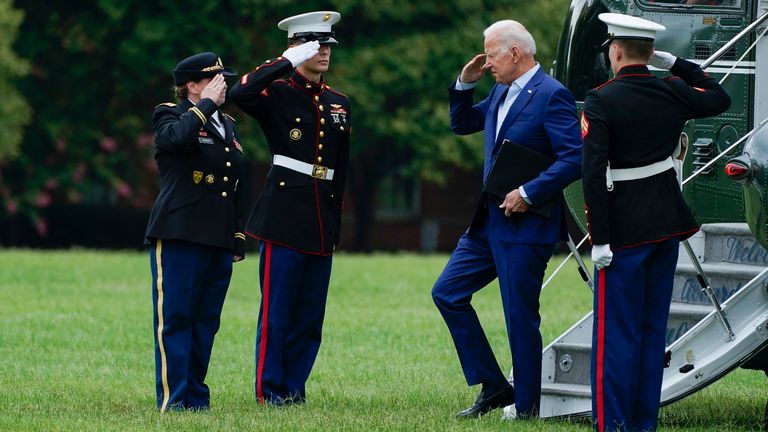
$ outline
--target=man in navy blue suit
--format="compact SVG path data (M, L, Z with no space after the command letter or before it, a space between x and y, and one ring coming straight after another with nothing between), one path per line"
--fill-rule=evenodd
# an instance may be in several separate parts
M514 404L518 418L537 417L540 403L542 342L540 333L539 296L545 269L557 243L565 237L562 190L581 175L581 138L573 95L556 80L546 75L535 59L535 42L526 28L516 21L506 20L494 23L484 31L484 54L477 55L464 67L458 80L450 87L451 129L462 136L484 130L484 181L488 175L501 144L505 139L552 158L554 163L532 180L509 192L501 204L482 193L471 226L460 239L445 268L433 287L432 296L451 332L468 385L483 384L474 405L456 415L460 418L479 417L490 410ZM471 302L472 295L498 277L513 365L514 389L498 365ZM473 87L487 70L491 72L497 83L486 98L477 104L473 104ZM550 200L555 200L550 216L546 217L528 210Z

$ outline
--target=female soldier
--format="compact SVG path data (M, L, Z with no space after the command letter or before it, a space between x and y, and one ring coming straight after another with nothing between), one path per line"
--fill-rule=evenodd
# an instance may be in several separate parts
M232 262L244 258L245 237L242 232L240 189L242 149L231 118L221 113L218 108L225 100L227 87L224 77L236 75L214 53L206 52L191 56L178 63L173 73L178 104L166 103L156 106L153 117L155 140L155 158L160 174L160 192L149 219L145 243L151 245L150 256L153 290L157 405L161 412L171 409L209 409L210 397L208 386L204 383L214 338L220 323L220 316L232 271Z

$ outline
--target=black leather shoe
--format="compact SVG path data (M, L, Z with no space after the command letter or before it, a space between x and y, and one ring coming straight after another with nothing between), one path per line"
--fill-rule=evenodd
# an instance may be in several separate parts
M470 407L456 414L456 418L474 418L479 417L488 412L494 409L503 407L514 404L515 398L514 387L509 384L501 388L487 389L483 389L479 394L474 404Z

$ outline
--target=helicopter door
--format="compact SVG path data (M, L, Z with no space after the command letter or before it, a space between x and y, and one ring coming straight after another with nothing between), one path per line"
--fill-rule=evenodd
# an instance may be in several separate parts
M768 116L768 85L768 54L768 35L764 35L757 43L755 50L755 70L764 72L755 74L754 111L753 127L755 127L764 119ZM758 10L756 16L761 16L768 12L768 0L761 0L757 6ZM759 28L755 34L759 35L765 32L768 27L765 23ZM757 96L762 94L762 97Z
M754 0L636 0L633 7L643 17L664 25L667 31L657 33L656 48L701 64L735 37L753 21L752 11L755 5ZM724 150L753 128L755 61L754 52L749 49L752 39L747 37L737 43L706 68L706 72L719 81L732 98L732 104L728 111L716 117L697 119L687 122L681 141L687 141L688 147L684 165L684 178L703 167ZM704 171L683 189L683 193L699 223L744 222L744 200L740 185L730 180L724 173L725 157ZM667 76L669 72L651 69L657 76ZM741 153L741 147L728 153L735 155ZM768 0L756 0L764 3Z

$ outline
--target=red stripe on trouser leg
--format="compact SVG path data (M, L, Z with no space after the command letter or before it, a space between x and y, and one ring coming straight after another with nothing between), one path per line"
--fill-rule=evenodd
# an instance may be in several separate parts
M257 370L257 399L260 404L264 404L264 398L262 388L262 379L267 345L268 325L269 297L271 258L271 254L272 244L267 241L265 249L265 266L263 286L262 305L262 318L261 335L259 351L259 358Z
M603 380L604 364L605 320L605 268L598 270L598 292L597 290L598 301L597 320L595 320L597 326L596 369L596 413L597 431L602 432L605 430L604 417L604 399Z

